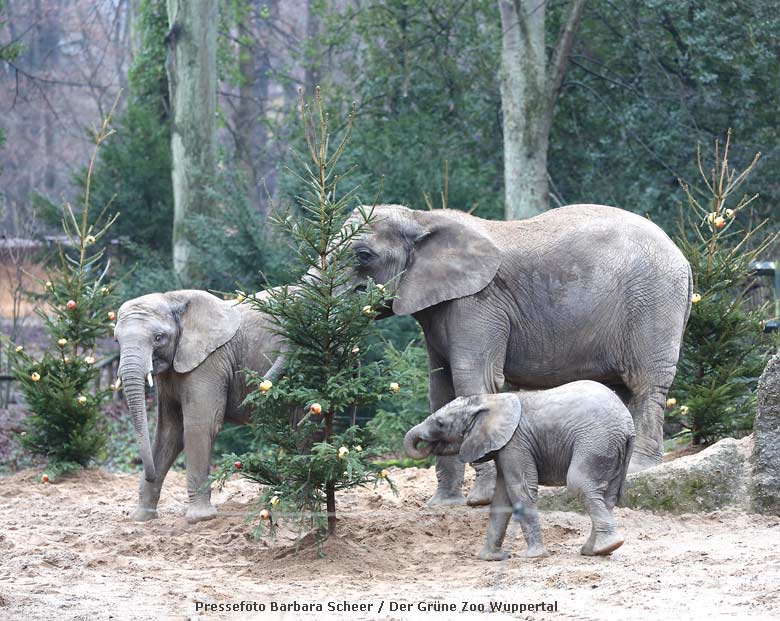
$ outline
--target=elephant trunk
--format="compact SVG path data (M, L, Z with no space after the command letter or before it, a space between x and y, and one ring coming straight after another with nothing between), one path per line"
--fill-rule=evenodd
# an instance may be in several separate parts
M145 377L148 372L144 357L138 354L126 354L121 357L119 372L124 388L124 394L133 420L146 480L150 482L154 481L156 477L156 472L149 435L144 386Z
M281 378L288 359L287 353L289 349L285 342L283 343L278 354L278 355L270 368L263 376L263 380L268 380L275 383Z
M430 444L418 449L418 445L422 440L422 427L424 423L421 424L416 426L407 432L404 439L404 448L407 455L413 459L421 460L429 456L432 450L432 448Z
M286 355L284 353L280 353L271 367L263 376L263 380L268 380L272 382L277 382L282 375L287 359Z
M317 285L321 283L322 279L322 274L320 269L316 267L310 267L308 271L303 275L302 280L305 284L312 285Z

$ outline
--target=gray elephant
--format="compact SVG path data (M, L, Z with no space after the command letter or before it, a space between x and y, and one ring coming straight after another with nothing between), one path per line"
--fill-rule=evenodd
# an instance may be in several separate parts
M548 390L459 397L405 434L405 449L412 458L421 459L432 452L439 455L459 455L460 461L471 462L493 459L497 470L496 490L490 508L487 539L479 558L485 560L502 560L509 554L501 549L508 523L513 512L517 514L528 546L526 557L546 557L536 505L538 485L567 485L569 492L578 497L592 519L592 530L580 552L584 555L608 555L624 543L615 527L611 512L620 498L633 448L635 434L632 416L620 399L608 387L585 379ZM420 448L419 442L426 442L427 446Z
M374 207L372 223L352 243L356 258L355 287L370 277L397 296L382 315L413 315L424 331L431 369L429 393L431 412L457 397L498 392L506 381L517 388L549 388L582 378L600 381L615 388L633 415L638 435L631 470L641 469L661 463L663 450L663 408L667 392L673 380L692 297L692 278L689 264L666 234L647 219L624 210L598 205L575 205L554 209L525 221L486 221L455 210L418 211L391 204ZM440 457L437 461L438 488L430 503L462 503L463 466L453 457ZM495 472L491 463L477 468L477 481L468 498L468 504L487 504L492 496ZM362 220L361 210L354 211L351 222Z
M160 294L150 294L125 302L118 311L115 335L120 347L119 375L134 423L144 469L140 485L138 506L132 516L137 522L157 518L157 506L163 481L169 469L181 451L185 449L188 498L187 521L195 522L213 517L217 513L211 504L208 482L212 444L224 421L243 423L248 421L250 412L240 406L248 391L242 370L246 368L263 373L271 367L275 355L281 348L280 338L274 332L267 316L253 309L249 304L223 300L203 291L183 290ZM156 376L158 395L158 420L153 448L150 442L145 403L144 381L151 383Z

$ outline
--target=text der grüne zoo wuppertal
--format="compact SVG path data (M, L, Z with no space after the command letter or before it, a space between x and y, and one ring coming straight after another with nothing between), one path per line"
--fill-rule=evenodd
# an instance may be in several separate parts
M500 613L510 614L558 611L558 602L521 602L494 600L483 602L426 600L410 601L379 600L370 602L350 601L345 600L321 602L275 601L262 602L246 600L239 602L227 602L219 603L195 601L195 612L233 612L237 613L254 612L263 612L274 613L279 612L312 613L334 612L341 613L391 613L395 612L420 613Z

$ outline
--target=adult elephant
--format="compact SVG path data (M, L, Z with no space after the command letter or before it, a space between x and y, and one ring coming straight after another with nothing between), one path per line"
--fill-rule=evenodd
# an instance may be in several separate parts
M240 405L248 392L243 369L248 368L263 374L271 367L275 353L281 349L280 339L271 328L268 317L246 304L222 300L204 291L182 290L147 295L125 302L119 309L115 332L120 348L119 375L134 423L144 469L140 484L138 505L131 519L145 521L156 517L161 488L167 472L181 451L185 449L187 485L189 503L185 517L190 523L215 517L216 512L211 503L208 482L212 444L224 421L246 423L250 412ZM145 403L145 380L151 384L153 375L158 383L158 417L154 445L150 441Z
M626 402L635 422L637 437L630 470L644 469L662 462L662 421L666 394L672 382L693 294L690 265L666 234L649 220L618 208L584 204L558 208L524 221L487 221L453 210L418 211L395 205L377 206L367 230L352 241L356 259L355 285L369 277L393 290L396 296L386 314L413 315L424 331L429 358L430 378L430 408L432 413L456 397L499 392L506 381L517 387L534 389L554 387L574 380L589 379L611 385ZM438 488L430 504L462 503L463 466L453 457L437 458ZM477 466L477 481L467 500L468 504L487 504L492 496L496 471L491 463ZM359 209L352 217L354 222L362 219Z

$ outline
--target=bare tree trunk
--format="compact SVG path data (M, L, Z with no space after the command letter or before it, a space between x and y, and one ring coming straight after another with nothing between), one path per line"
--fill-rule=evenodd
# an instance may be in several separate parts
M562 31L552 59L548 62L545 44L545 0L498 0L502 27L502 45L500 79L503 119L505 198L505 216L508 220L528 218L548 209L549 197L547 162L549 139L555 105L561 87L573 41L580 21L585 0L573 0L566 24Z
M133 48L131 38L131 25L133 18L133 4L132 0L120 0L117 4L113 37L116 49L124 50L124 54L117 54L115 60L115 67L120 88L123 92L127 92L128 86L128 69L132 64L134 59Z
M241 36L242 25L238 24L237 51L240 78L239 91L239 98L234 117L236 156L248 178L254 191L258 180L255 172L253 146L256 130L262 110L258 110L258 103L256 95L257 73L253 56L252 46L244 43Z
M34 27L35 37L34 42L29 51L29 59L30 65L33 69L42 71L46 65L56 66L58 58L58 48L59 30L52 18L52 12L55 16L58 5L45 7L41 0L36 0L34 4L35 23ZM50 194L54 189L57 179L54 154L55 132L54 124L55 118L50 105L46 104L40 112L38 128L42 128L43 140L43 148L42 185L46 194Z
M337 522L336 514L335 484L333 480L326 482L326 500L327 522L327 531L328 535L332 535L335 531ZM330 442L333 434L333 415L330 411L325 414L325 422L326 426L325 433L325 442Z
M173 262L176 273L186 282L189 278L191 246L186 227L193 215L209 213L209 202L205 192L215 171L216 146L216 29L218 17L218 0L167 0L170 29L168 36L169 50L167 69L173 118L171 135L173 191L174 195Z
M314 97L316 88L319 84L318 59L315 57L308 57L306 63L304 81L304 92L307 97ZM307 0L306 34L308 42L313 45L319 33L319 20L316 14L315 0Z
M255 91L258 102L258 117L269 117L269 89L271 81L272 68L271 62L272 54L270 46L272 20L278 20L279 12L279 3L274 0L267 3L270 13L270 17L262 21L259 28L260 37L263 43L258 55L257 79ZM269 156L270 129L264 124L257 122L258 128L255 151L261 161L255 163L254 168L257 203L262 218L266 219L270 213L270 202L267 197L269 192L272 196L275 191L275 163L271 163Z

